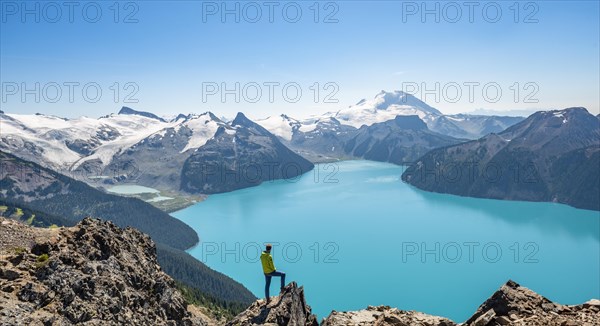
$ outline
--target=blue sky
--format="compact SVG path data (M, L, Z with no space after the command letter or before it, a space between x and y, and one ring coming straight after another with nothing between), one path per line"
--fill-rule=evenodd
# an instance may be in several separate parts
M269 4L228 1L224 5L233 10L239 4L238 23L233 13L221 18L222 1L160 1L120 2L118 14L112 2L81 2L70 14L68 5L57 1L58 9L43 2L2 1L0 28L0 77L2 84L2 110L14 113L43 113L69 117L85 115L94 117L115 112L123 105L163 115L210 111L220 116L232 116L240 110L255 118L282 113L300 117L336 110L374 96L381 90L408 90L446 114L481 109L498 110L562 108L581 105L597 115L600 105L599 1L555 1L533 2L478 2L471 14L465 2L358 1L318 2L319 13L316 18L314 1L273 2L273 22L269 21ZM239 104L231 93L222 100L222 86L234 89L238 82ZM272 104L268 97L270 81L275 83ZM433 13L421 16L422 8L439 13L439 23ZM297 6L303 13L292 24ZM257 84L263 94L258 101L255 94ZM256 7L261 8L262 17L256 19ZM287 100L281 91L288 84ZM315 82L320 90L315 101ZM27 14L23 17L23 8L35 12ZM81 91L87 83L87 98ZM23 92L23 88L33 89L32 93ZM328 13L333 21L325 23ZM456 19L457 7L462 15ZM303 95L296 97L298 87ZM67 93L74 91L72 101ZM208 92L216 84L219 89ZM95 18L98 7L102 13ZM324 98L333 92L328 102ZM35 93L41 95L38 104ZM101 96L94 94L99 87Z

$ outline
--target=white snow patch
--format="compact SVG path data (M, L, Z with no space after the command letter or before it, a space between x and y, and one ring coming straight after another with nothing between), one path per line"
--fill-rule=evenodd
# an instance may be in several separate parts
M215 134L219 126L219 123L212 119L208 113L206 113L199 116L193 118L189 120L184 123L185 126L192 130L193 133L189 140L187 146L180 152L182 153L190 149L196 149L206 144L206 142L212 138Z
M283 115L277 116L271 116L265 119L255 121L264 128L271 132L271 133L288 141L291 141L293 134L293 126L298 124L298 121Z

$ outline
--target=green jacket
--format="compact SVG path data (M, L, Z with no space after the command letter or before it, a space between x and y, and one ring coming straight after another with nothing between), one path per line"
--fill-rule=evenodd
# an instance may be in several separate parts
M261 260L263 271L266 275L267 274L274 272L276 269L274 265L273 260L271 254L264 251L263 251L260 258Z

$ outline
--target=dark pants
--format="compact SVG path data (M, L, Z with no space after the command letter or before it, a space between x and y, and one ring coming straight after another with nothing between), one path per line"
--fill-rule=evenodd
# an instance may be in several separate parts
M282 289L285 285L285 278L286 274L284 272L278 271L274 271L268 274L265 274L266 285L265 286L265 295L267 300L269 299L270 295L269 296L270 291L270 287L271 279L274 275L280 277L281 283L281 287Z

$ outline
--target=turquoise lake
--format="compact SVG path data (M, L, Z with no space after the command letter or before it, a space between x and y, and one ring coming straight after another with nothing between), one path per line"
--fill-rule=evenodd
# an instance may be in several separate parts
M395 165L366 161L348 161L338 163L317 165L314 170L294 180L280 180L233 192L209 196L207 200L173 214L198 232L201 242L188 252L212 268L229 276L242 283L258 297L264 297L264 278L258 256L260 247L267 242L274 243L273 254L276 268L287 273L287 281L295 281L304 286L308 303L321 320L333 310L357 310L372 305L387 305L405 310L415 310L446 317L460 323L470 316L480 304L510 278L558 303L575 304L600 297L600 212L576 209L562 204L487 200L424 192L400 181L403 168ZM278 278L273 278L271 296L278 293Z

